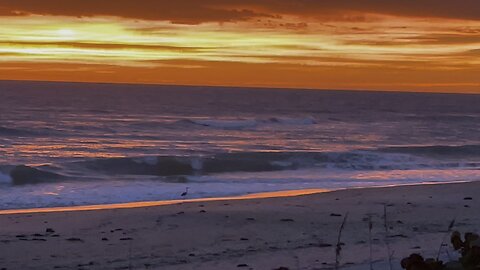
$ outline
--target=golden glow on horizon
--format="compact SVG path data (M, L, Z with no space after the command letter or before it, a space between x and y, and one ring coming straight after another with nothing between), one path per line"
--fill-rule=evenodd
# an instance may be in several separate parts
M357 22L337 22L333 25L304 18L305 24L297 25L299 18L293 16L267 20L268 24L255 21L228 23L205 23L194 25L176 24L164 21L150 21L105 17L81 18L31 15L27 16L0 17L0 79L20 79L160 83L288 87L374 89L411 89L415 90L480 92L480 79L476 75L480 70L480 21L429 19L398 17L382 15L372 15L375 19ZM218 74L217 70L223 70L224 74ZM79 69L85 73L78 75ZM211 75L206 77L207 70Z

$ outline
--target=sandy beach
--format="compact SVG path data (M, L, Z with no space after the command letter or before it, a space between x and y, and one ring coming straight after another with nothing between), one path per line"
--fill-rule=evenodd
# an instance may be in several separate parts
M161 206L101 210L42 213L0 214L0 269L215 269L332 269L335 259L335 248L338 230L347 212L348 216L342 236L343 249L340 260L343 269L369 269L370 246L368 223L368 216L372 217L373 227L371 241L374 269L389 269L386 265L387 249L385 243L387 238L393 254L394 269L400 269L397 260L414 252L435 256L451 220L456 219L455 231L478 231L480 227L480 192L480 182L451 184L410 186L349 190L288 197L192 202ZM383 214L386 204L389 238L385 237Z

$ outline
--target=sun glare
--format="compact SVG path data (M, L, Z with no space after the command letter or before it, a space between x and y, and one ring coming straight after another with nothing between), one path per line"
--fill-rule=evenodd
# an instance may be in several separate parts
M57 32L58 35L62 37L72 37L76 34L75 33L73 30L69 29L59 29Z

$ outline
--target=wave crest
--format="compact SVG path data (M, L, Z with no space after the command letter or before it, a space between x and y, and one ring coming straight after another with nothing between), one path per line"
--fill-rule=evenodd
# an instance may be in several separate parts
M113 176L134 175L157 176L166 181L171 177L197 176L224 173L255 172L294 170L305 168L314 168L340 170L409 170L462 168L469 169L480 168L480 145L462 145L460 146L419 146L389 147L372 150L358 150L342 152L253 152L221 153L212 155L174 156L153 156L114 158L91 159L60 164L67 171L75 172L73 178L85 175L90 179L92 175L105 175L107 180ZM68 174L57 174L44 167L37 168L21 165L8 170L8 177L3 169L4 175L0 174L0 182L11 182L15 185L30 184L63 180ZM458 158L461 157L474 157L472 158Z
M176 124L190 125L194 125L207 127L221 129L242 129L255 128L260 126L273 125L312 125L317 124L317 121L312 117L296 118L292 118L273 117L266 119L185 119L177 121Z
M13 184L16 185L34 184L44 182L52 182L57 181L63 178L61 175L54 173L42 170L42 169L32 167L24 165L20 165L13 168L10 172L10 177Z
M3 127L4 126L0 126L0 135L7 136L26 136L35 135L35 133L33 132L19 129Z
M388 147L379 149L380 151L387 152L402 153L419 155L438 156L443 156L480 157L480 145L433 145L429 146L400 146Z

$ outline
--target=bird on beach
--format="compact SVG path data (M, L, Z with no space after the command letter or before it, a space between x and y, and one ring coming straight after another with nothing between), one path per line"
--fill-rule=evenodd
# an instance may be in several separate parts
M180 196L183 197L187 196L188 194L189 187L186 187L185 193L184 191Z

